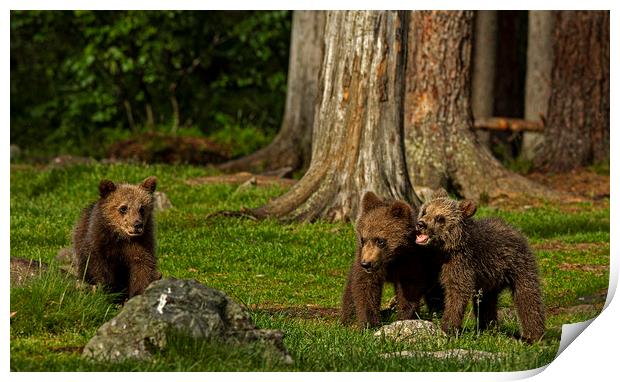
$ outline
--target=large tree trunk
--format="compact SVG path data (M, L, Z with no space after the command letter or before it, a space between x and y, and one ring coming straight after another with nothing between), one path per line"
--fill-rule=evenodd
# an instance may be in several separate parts
M273 217L283 220L312 221L320 217L330 220L352 220L357 216L360 198L366 190L371 190L383 196L405 200L417 205L421 202L413 191L410 179L415 179L419 185L430 187L446 186L469 198L526 193L548 196L547 190L507 171L494 159L486 148L478 145L472 130L470 83L472 12L414 12L410 22L410 12L378 11L330 11L327 15L325 34L325 51L319 83L318 98L313 131L311 164L304 177L285 194L262 207L246 212L258 218Z
M550 97L544 149L537 162L548 170L565 171L576 167L609 160L609 135L610 131L609 108L610 89L609 84L609 36L610 26L609 11L558 11L554 13L555 20L553 49L554 54Z
M551 73L553 57L552 41L553 21L553 11L529 11L528 20L528 33L527 66L526 74L524 118L528 120L535 120L546 119L549 100L551 92ZM524 132L521 151L521 155L524 159L533 160L539 153L544 141L544 133L532 132Z
M487 148L477 143L472 127L470 88L470 76L473 11L422 11L413 13L409 24L404 125L406 156L410 178L414 185L434 188L443 186L467 198L496 197L505 194L523 193L541 196L548 196L546 189L506 170L491 154Z
M259 217L271 216L285 220L312 221L319 217L334 220L354 219L357 215L359 200L365 190L372 190L384 196L402 199L415 203L420 203L412 190L407 173L403 149L402 125L404 56L406 45L407 13L390 11L330 11L327 15L325 34L325 51L319 83L319 102L316 110L312 144L312 157L310 167L302 179L287 193L252 212Z
M313 120L314 116L320 68L323 57L325 18L325 11L294 11L293 15L289 59L289 64L287 84L287 92L284 115L279 133L269 145L250 155L223 164L219 168L225 171L237 171L244 170L254 172L259 172L290 168L294 170L307 168L310 161Z
M494 86L496 57L497 35L497 11L475 11L475 18L473 58L472 77L472 108L474 119L493 117L494 103ZM488 130L476 130L476 134L480 143L487 146L489 145L490 133Z

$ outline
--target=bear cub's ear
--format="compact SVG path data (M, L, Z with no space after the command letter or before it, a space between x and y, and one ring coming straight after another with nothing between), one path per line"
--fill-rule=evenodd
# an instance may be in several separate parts
M466 218L471 217L475 214L477 210L477 206L475 202L471 200L467 199L463 200L458 203L458 207L461 211L464 217Z
M367 212L382 205L383 201L374 193L370 191L368 191L363 195L362 200L362 212Z
M157 183L157 178L154 176L150 176L143 181L140 186L144 189L148 191L149 193L153 193L155 191Z
M99 188L99 194L101 198L104 198L114 191L116 190L116 185L110 180L104 179L100 181Z
M408 203L401 201L395 201L390 207L390 212L393 217L400 218L404 218L409 219L413 217L415 213L413 209Z
M444 198L450 197L449 196L447 192L444 188L439 188L433 192L431 196L431 199Z

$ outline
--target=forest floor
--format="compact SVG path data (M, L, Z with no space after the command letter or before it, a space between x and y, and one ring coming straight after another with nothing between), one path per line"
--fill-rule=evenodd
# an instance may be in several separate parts
M595 317L604 305L609 277L609 176L589 169L580 170L573 175L529 175L552 187L574 194L566 203L537 202L493 203L479 208L477 216L501 216L526 234L538 258L547 310L547 333L539 343L528 345L515 339L519 329L509 293L502 294L499 325L494 330L478 333L470 305L463 334L442 344L430 339L411 345L375 338L372 331L361 331L338 324L338 311L345 278L355 250L354 230L351 223L283 224L270 220L260 222L221 216L206 217L216 211L258 206L284 192L292 182L274 182L245 175L236 177L234 181L214 181L219 174L215 170L192 166L107 164L84 163L64 166L11 165L10 196L10 236L11 256L38 260L52 265L59 250L70 245L70 233L82 208L97 197L97 185L101 178L137 182L150 175L159 177L158 189L166 193L175 207L157 214L157 232L159 265L164 277L191 278L223 291L249 308L258 327L281 329L285 334L285 342L295 362L292 366L267 360L254 347L236 348L203 342L172 341L167 349L149 362L99 363L81 359L81 350L102 323L110 319L121 307L99 290L82 290L53 270L11 288L10 368L14 371L503 371L538 368L552 361L558 349L562 324L578 322ZM433 351L448 349L477 349L498 355L490 359L456 359L440 360L425 356L382 358L382 354L406 350ZM383 299L386 304L394 292L389 287Z

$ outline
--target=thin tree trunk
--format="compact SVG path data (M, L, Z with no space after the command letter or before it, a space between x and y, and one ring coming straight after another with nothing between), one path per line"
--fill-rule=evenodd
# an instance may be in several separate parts
M180 112L176 94L177 83L172 83L169 88L171 93L169 98L171 103L173 120L172 123L171 132L176 135L180 122Z
M357 216L359 199L365 190L372 190L384 196L402 199L415 203L420 203L412 190L407 173L403 149L402 127L404 56L406 44L407 13L390 11L328 11L325 32L325 49L318 92L319 100L315 114L312 144L312 159L308 170L304 176L288 193L253 211L259 217L271 216L285 220L312 221L321 216L329 220L353 219Z
M486 147L478 144L471 129L473 125L470 92L470 75L473 15L472 11L421 11L413 13L409 25L404 125L406 157L409 175L414 185L435 188L440 186L448 188L464 197L476 199L489 197L493 198L505 194L523 193L540 196L550 196L545 188L507 170L494 158Z
M146 119L146 124L149 131L153 131L155 124L154 116L151 104L147 102L145 105Z
M141 73L140 80L140 87L144 95L145 106L146 124L148 130L153 131L155 124L155 120L152 105L152 98L150 93L144 80L144 75L145 74Z
M173 120L172 121L171 131L174 135L175 134L177 133L180 122L180 116L178 102L175 95L171 95L173 96L170 96L170 101L171 103Z
M556 11L554 15L554 39L553 48L554 54L550 97L544 149L538 159L537 163L547 169L555 171L565 171L576 167L609 160L609 136L610 132L609 105L610 88L609 83L609 36L610 26L609 11Z
M269 171L289 167L294 170L307 168L310 161L313 120L314 116L320 67L323 57L325 18L325 11L294 11L292 25L287 86L287 94L283 121L279 132L270 145L248 156L231 161L221 165L220 169L227 171L238 171L243 170L255 172Z
M131 106L129 100L125 99L124 98L123 103L127 117L129 126L132 132L135 131L135 123Z
M494 97L495 62L496 56L497 34L497 11L475 11L475 20L472 81L472 110L475 119L493 117ZM489 145L490 131L478 130L476 134L480 143L486 146Z
M528 37L527 60L524 119L532 121L546 119L549 100L551 92L551 73L553 58L552 40L553 24L552 11L529 11L528 22ZM521 153L522 158L532 160L538 155L544 142L544 133L530 132L524 132Z

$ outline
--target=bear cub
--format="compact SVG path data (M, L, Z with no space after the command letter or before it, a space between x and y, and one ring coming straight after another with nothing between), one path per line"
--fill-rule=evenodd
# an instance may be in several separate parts
M474 202L470 200L455 201L449 198L445 190L439 189L421 207L417 223L416 244L436 248L442 257L440 280L445 292L445 307L442 322L442 329L446 332L460 329L468 301L475 293L482 292L477 300L479 305L474 302L474 311L477 316L480 329L486 329L491 322L497 321L497 306L499 293L507 287L511 290L521 327L522 338L530 343L541 339L545 331L545 315L536 260L524 236L499 218L471 219L477 208Z
M443 295L438 278L440 266L435 257L420 248L415 248L415 227L416 211L408 204L402 201L384 201L372 192L367 192L363 197L361 203L361 212L356 224L357 248L356 255L349 272L342 300L341 323L349 323L356 317L358 325L363 328L377 326L380 322L380 306L383 286L387 281L394 284L397 302L397 319L401 320L417 318L417 312L423 296L430 311L440 311L443 305Z
M73 239L78 276L92 284L103 284L109 291L130 297L141 294L151 282L161 278L161 274L157 270L155 251L154 224L153 212L154 200L153 196L157 181L155 177L148 177L140 185L116 184L109 180L102 180L99 185L99 200L86 208L79 219L73 234Z

